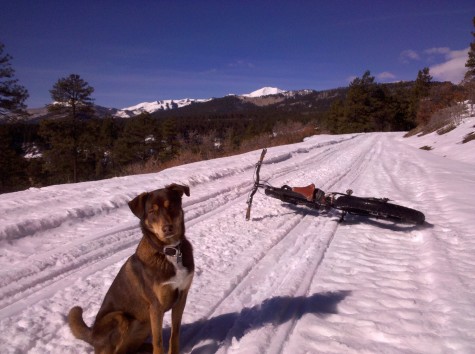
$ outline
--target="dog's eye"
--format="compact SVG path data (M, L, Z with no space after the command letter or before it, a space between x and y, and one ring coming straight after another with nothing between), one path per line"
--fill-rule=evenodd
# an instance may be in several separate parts
M159 206L157 204L153 204L151 210L150 208L148 212L151 213L149 214L157 212L159 210Z

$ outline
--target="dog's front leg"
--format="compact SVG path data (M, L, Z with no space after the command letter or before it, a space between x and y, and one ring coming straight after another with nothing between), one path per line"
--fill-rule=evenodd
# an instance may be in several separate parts
M163 347L162 329L163 323L163 319L164 313L159 304L152 304L150 307L150 319L152 336L153 354L164 354Z
M181 291L178 300L172 308L171 319L172 317L172 324L171 335L169 345L169 354L179 354L180 325L181 326L182 317L186 303L187 298L188 290L183 290L185 291Z

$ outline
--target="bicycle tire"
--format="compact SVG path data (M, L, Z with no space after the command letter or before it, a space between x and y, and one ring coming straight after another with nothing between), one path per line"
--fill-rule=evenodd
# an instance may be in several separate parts
M344 195L334 201L334 207L347 212L351 214L355 214L379 218L385 218L400 222L408 223L423 224L425 220L425 215L420 211L406 207L394 204L381 200L370 198L364 198Z

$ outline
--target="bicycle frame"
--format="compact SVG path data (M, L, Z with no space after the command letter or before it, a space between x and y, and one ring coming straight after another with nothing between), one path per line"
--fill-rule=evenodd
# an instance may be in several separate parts
M265 194L285 202L298 205L304 205L314 209L327 208L334 207L333 204L334 197L342 193L332 193L326 194L322 191L318 189L320 197L316 199L306 197L305 195L295 191L290 186L276 187L266 184L260 182L260 169L267 151L265 147L261 153L261 155L255 167L254 180L254 184L247 201L248 206L246 214L246 220L250 220L250 215L253 198L258 189L260 188L264 189Z

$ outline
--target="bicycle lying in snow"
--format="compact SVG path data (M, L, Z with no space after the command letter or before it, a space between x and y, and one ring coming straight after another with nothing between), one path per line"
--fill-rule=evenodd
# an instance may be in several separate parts
M263 149L259 160L256 165L254 179L254 184L247 201L248 206L246 215L246 219L249 220L253 198L259 188L263 189L266 195L294 205L302 205L314 209L322 210L337 209L343 211L340 220L342 222L347 214L352 214L375 218L389 219L396 222L420 224L424 223L425 217L422 212L402 206L390 203L388 198L382 198L360 197L352 196L352 190L347 190L346 194L335 192L326 193L320 189L316 188L314 184L304 187L292 187L285 185L281 187L274 187L267 183L261 183L259 173L267 149Z

